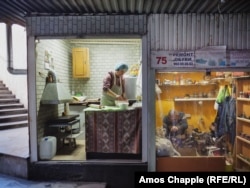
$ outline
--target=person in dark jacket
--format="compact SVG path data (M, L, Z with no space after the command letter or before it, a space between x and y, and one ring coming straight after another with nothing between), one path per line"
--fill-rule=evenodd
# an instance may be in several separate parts
M166 137L173 136L181 135L185 134L186 130L187 130L188 126L187 120L185 116L185 113L176 111L176 110L171 109L168 114L163 118L163 126L166 130Z

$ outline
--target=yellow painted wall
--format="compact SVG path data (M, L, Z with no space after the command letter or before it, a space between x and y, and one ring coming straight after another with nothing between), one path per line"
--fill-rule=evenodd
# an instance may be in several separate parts
M156 77L161 83L159 87L161 88L162 92L156 99L156 127L162 126L162 120L165 115L173 108L177 110L192 115L188 120L189 126L189 130L192 130L194 128L198 128L199 130L208 132L212 122L214 121L216 115L216 111L214 108L214 104L215 100L207 101L174 101L174 98L183 98L187 95L192 96L192 98L201 97L201 95L206 95L209 93L214 95L210 97L216 98L220 87L226 83L222 82L216 82L216 84L195 84L199 82L204 81L204 77L205 73L203 72L192 72L187 73L157 73ZM194 84L187 84L181 85L179 80L180 76L184 80L191 80ZM173 79L177 80L176 85L165 85L163 84L165 80L171 80L169 81L175 80ZM204 123L201 123L200 119L204 119Z

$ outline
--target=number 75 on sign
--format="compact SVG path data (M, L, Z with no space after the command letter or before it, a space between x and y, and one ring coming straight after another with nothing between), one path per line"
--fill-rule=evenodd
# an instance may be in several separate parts
M174 67L194 67L194 52L192 51L152 51L151 54L151 67L155 68Z
M154 68L170 67L172 67L171 62L168 62L168 58L169 56L168 51L151 51L151 67Z

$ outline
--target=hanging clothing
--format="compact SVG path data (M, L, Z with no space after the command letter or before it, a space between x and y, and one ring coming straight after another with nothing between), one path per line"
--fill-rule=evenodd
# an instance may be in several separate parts
M216 103L217 101L218 105L217 113L215 121L216 131L215 130L217 139L218 138L226 134L230 135L229 136L229 141L232 145L234 142L234 138L236 134L236 102L235 98L232 97L231 94L229 87L226 85L221 91L218 95L217 98Z
M225 87L220 88L219 92L217 96L216 101L218 103L222 103L225 99L226 97L231 96L231 90L228 85L223 86Z
M224 100L224 102L219 105L218 114L218 118L216 124L216 133L217 137L220 137L226 134L229 134L230 142L231 143L235 142L234 141L234 138L236 134L235 132L236 130L236 100L230 96Z

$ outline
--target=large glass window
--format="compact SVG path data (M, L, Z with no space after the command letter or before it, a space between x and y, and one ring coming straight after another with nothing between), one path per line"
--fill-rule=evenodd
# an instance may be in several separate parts
M57 152L49 156L43 156L47 151L41 147L39 153L40 159L62 160L72 161L79 160L83 161L97 159L122 159L141 160L142 156L141 136L142 124L142 113L141 90L142 84L140 68L141 52L141 39L80 39L74 40L64 39L40 39L36 46L36 72L46 73L48 67L52 69L65 88L65 92L71 93L73 99L69 104L65 105L59 104L53 108L49 105L41 104L37 113L37 128L39 133L38 140L42 139L40 146L47 143L47 136L56 137L57 143ZM122 109L117 106L100 106L100 100L102 96L103 80L111 71L114 76L116 66L125 62L128 66L128 70L124 75L124 88L129 105L126 109ZM43 96L44 92L41 85L47 79L41 74L37 74L36 81L37 79L37 95ZM61 114L68 114L78 115L75 117L81 121L73 120L71 115L69 120ZM43 122L49 122L46 127ZM51 101L55 100L51 94ZM50 140L55 143L55 138ZM119 78L115 76L116 82ZM54 112L59 112L56 116ZM62 124L62 119L66 120ZM122 81L120 76L119 81Z
M7 34L6 30L7 28L5 23L0 23L0 42L1 40L0 45L0 60L1 64L2 62L6 62L7 60Z
M26 32L26 28L22 26L15 24L13 24L11 28L12 35L12 39L13 57L13 68L16 69L27 69L27 45L26 40L27 42Z
M249 73L245 72L200 72L169 72L156 72L157 93L156 102L156 156L165 162L174 163L169 157L188 157L189 164L194 162L192 159L199 157L225 157L227 166L232 166L233 160L232 154L242 152L243 159L249 157L247 149L244 148L238 140L244 142L248 142L245 136L249 134L249 124L244 122L249 122L249 114L247 109L249 108ZM190 170L204 168L202 169L218 170L217 168L208 166L203 168L193 164L189 166ZM166 170L171 169L171 165L164 168L158 160L157 170ZM223 158L222 163L217 161L222 166L220 170L223 170L225 162ZM183 168L176 164L175 168L178 166L179 170L183 170ZM209 160L218 160L214 158L209 158ZM240 166L239 160L235 163ZM236 143L238 149L234 148ZM241 167L245 167L250 168L246 165Z
M161 92L158 96L156 106L157 115L156 120L159 127L164 127L166 132L165 137L172 141L173 145L180 155L189 155L193 156L200 155L209 155L207 147L215 144L213 137L217 135L212 135L213 123L214 123L217 111L215 108L215 101L223 101L225 97L232 96L232 92L234 85L231 75L226 75L227 77L222 73L213 72L207 76L205 72L173 72L171 73L158 73L157 78ZM230 150L233 148L222 148L225 149ZM173 128L176 127L176 132ZM199 137L201 139L195 139Z

